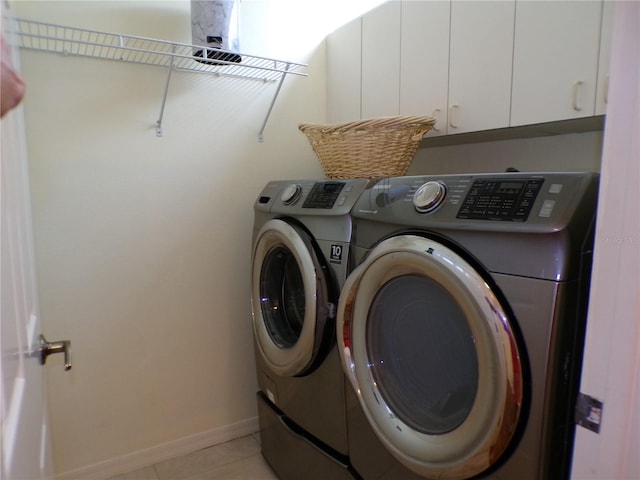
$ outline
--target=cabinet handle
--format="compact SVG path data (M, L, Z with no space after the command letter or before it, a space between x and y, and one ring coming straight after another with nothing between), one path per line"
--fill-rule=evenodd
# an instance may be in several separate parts
M582 86L583 82L584 81L578 80L574 83L573 88L573 109L576 111L580 111L583 109L582 108L579 104L579 95L580 87Z
M605 78L604 97L604 101L605 105L608 104L608 100L609 82L610 78L608 74Z
M457 118L454 118L454 111L458 110L459 106L458 104L454 104L450 106L449 111L449 126L453 128L458 128Z
M438 125L440 119L439 118L439 114L441 111L441 109L437 108L433 110L432 115L435 119L436 117L436 123L432 126L432 130L436 132L440 132L440 128L436 127L436 125Z

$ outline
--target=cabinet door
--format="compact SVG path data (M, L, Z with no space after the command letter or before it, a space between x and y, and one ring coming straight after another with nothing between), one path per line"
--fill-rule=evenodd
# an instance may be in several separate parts
M516 23L515 34L511 125L515 126L590 116L594 115L602 1L569 1L565 0L543 1L518 0L516 4Z
M327 121L331 123L353 121L361 118L361 50L362 22L360 17L338 29L327 37L326 43L327 51Z
M362 17L362 118L368 118L395 115L399 115L399 100L400 42L400 27L401 1L394 0L383 4Z
M515 1L471 1L451 0L451 33L449 77L449 92L448 133L459 133L507 127L509 123Z
M426 135L430 136L446 134L447 115L450 9L450 2L446 0L421 1L410 0L402 1L400 59L400 115L433 115L437 120L436 126Z
M600 42L600 50L598 62L598 74L596 96L595 115L604 115L606 112L606 108L608 96L609 74L609 70L613 20L613 14L614 6L616 2L612 0L605 0L602 12L602 24Z

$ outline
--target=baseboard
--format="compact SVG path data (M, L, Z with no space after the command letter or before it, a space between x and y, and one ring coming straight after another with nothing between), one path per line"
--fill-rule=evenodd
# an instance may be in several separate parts
M257 432L259 429L258 418L254 417L240 422L178 439L152 447L120 456L83 467L62 473L56 476L56 480L104 480L119 474L135 470L179 456L184 455L214 445Z

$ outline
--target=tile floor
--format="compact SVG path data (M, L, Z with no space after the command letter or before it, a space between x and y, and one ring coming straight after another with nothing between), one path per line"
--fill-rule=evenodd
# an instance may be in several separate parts
M164 461L135 471L113 477L108 480L277 480L276 476L264 460L261 454L258 434L254 434L194 452L185 456Z

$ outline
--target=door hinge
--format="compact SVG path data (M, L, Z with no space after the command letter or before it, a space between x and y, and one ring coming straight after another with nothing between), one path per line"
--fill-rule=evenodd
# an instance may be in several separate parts
M579 393L576 406L575 415L575 423L583 427L596 433L599 433L602 419L603 407L603 402L583 393Z

